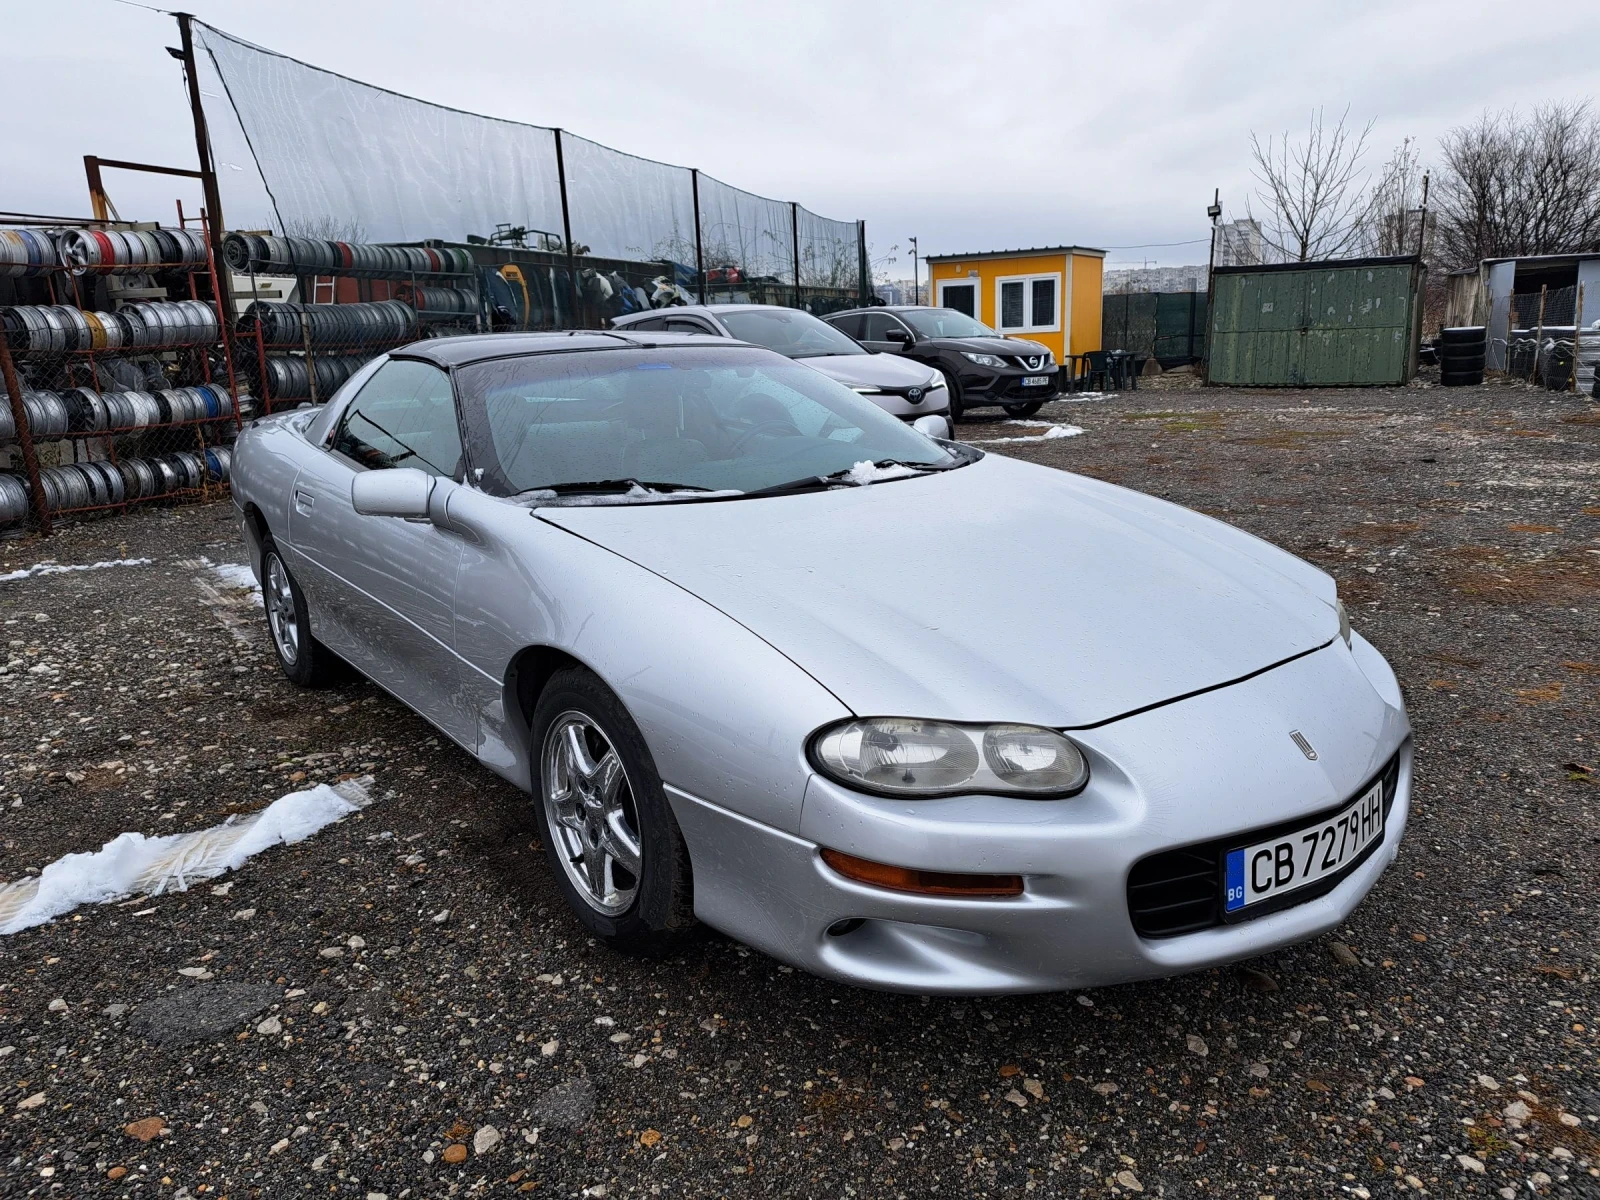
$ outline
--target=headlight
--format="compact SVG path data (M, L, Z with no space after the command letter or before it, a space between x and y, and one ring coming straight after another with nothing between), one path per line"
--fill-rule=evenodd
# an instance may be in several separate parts
M1335 606L1339 623L1339 635L1348 648L1352 648L1353 630L1345 607L1341 601L1335 600Z
M1088 781L1088 763L1076 745L1058 732L1043 727L1009 724L972 725L904 717L876 717L850 720L820 731L812 740L812 764L825 775L849 787L891 796L922 797L969 793L986 793L1044 798L1066 796L1081 790Z
M1007 366L1002 358L994 355L979 353L962 352L964 357L977 364L996 369L1003 369Z
M865 395L874 395L881 394L881 389L877 387L863 385L861 386L854 386L850 389L858 394Z
M947 388L947 381L943 375L939 374L934 376L929 382L924 385L925 391L930 391Z

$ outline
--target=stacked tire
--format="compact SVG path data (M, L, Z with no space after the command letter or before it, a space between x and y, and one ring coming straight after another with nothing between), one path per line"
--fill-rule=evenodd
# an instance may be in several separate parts
M1483 383L1486 357L1487 329L1483 326L1444 328L1438 344L1442 387L1475 386Z

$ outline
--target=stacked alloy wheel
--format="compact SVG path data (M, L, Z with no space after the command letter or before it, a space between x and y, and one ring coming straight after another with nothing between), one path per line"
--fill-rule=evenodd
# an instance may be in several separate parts
M0 473L0 528L21 523L26 517L29 507L29 489L28 482L22 475L7 473Z
M59 234L28 229L0 229L0 276L13 277L32 277L48 271L57 266L59 253L57 241Z
M1441 372L1441 384L1446 387L1475 386L1483 383L1486 357L1487 331L1485 326L1448 327L1442 330L1438 346Z
M145 271L161 268L192 270L206 267L209 261L204 237L197 231L182 229L173 230L123 231L89 229L67 231L59 236L58 252L60 264L76 274L87 272L106 274Z
M40 470L40 481L50 512L98 508L200 488L207 482L226 482L231 471L231 451L215 447L202 454L184 451L151 457L109 461L88 461ZM14 506L15 489L10 483L0 483L0 517ZM26 513L26 483L22 483L22 511ZM0 480L20 480L19 476L0 476Z
M151 301L128 304L116 312L92 312L65 305L13 306L0 310L0 323L14 350L54 353L132 349L160 349L196 343L210 343L219 340L219 324L215 310L203 301Z
M264 344L268 347L299 349L309 340L313 348L341 346L360 346L404 341L413 335L417 315L408 305L397 300L343 304L324 304L257 300L248 307L240 320L239 332L249 335L259 329Z
M241 273L389 278L417 275L466 274L472 270L471 252L461 248L438 248L349 243L322 239L231 233L224 240L224 259L233 270Z

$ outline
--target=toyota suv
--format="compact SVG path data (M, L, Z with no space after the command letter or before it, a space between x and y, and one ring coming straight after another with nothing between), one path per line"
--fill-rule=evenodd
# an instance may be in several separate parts
M801 362L840 382L909 424L931 415L951 421L945 375L913 361L870 353L848 336L809 313L782 306L751 304L683 306L612 318L613 329L640 332L656 330L734 338L768 348ZM932 426L918 426L931 433Z
M1059 373L1050 351L1039 343L1002 336L975 319L954 309L928 306L880 306L831 314L823 319L870 350L901 355L939 370L948 382L951 419L959 419L965 409L998 405L1013 417L1030 417L1059 393Z

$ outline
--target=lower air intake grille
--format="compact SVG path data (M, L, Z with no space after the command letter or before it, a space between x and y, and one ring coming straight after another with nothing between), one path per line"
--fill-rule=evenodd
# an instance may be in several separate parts
M1131 921L1140 937L1162 939L1207 929L1222 923L1223 881L1223 859L1228 849L1270 837L1270 827L1148 856L1134 865L1128 881L1128 902ZM1386 820L1393 802L1398 781L1399 759L1397 754L1382 771L1384 784L1383 805ZM1353 863L1338 875L1295 893L1298 902L1312 899L1334 888L1357 864ZM1310 824L1316 818L1309 815L1290 825Z

